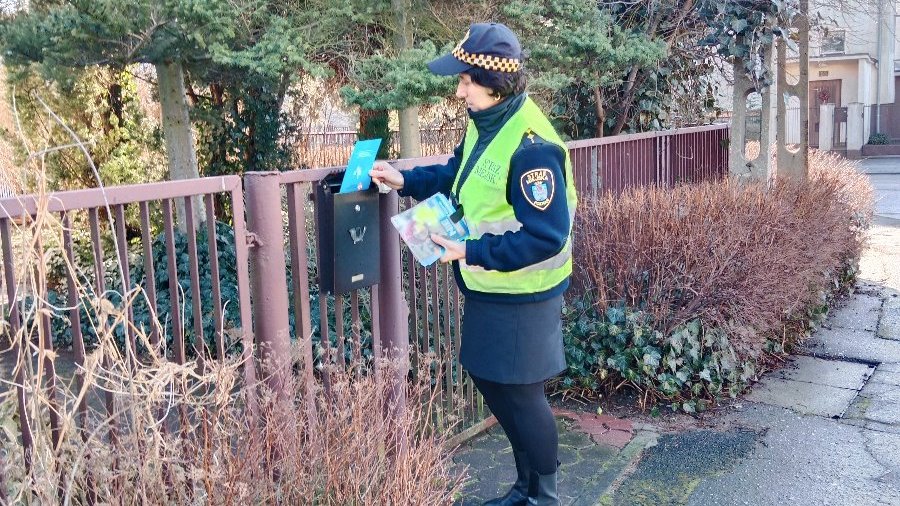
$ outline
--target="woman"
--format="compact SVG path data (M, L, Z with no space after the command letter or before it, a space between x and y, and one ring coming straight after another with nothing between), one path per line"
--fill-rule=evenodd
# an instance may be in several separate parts
M427 64L437 75L458 75L457 97L466 101L470 118L465 136L447 164L418 167L401 173L385 161L377 162L370 173L373 179L419 201L441 191L461 206L471 231L470 239L460 243L435 235L431 238L445 250L441 262L452 262L456 280L465 297L460 359L508 437L513 450L518 478L507 495L487 502L491 505L557 504L558 433L544 390L545 381L566 369L561 332L562 294L568 286L571 269L570 233L577 201L566 147L543 114L525 92L521 47L516 36L502 23L474 23L453 51Z

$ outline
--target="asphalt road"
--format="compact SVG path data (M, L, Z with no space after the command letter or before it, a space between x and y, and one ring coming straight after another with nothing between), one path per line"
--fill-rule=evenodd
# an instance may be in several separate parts
M888 288L900 291L900 157L866 158L860 162L860 169L867 174L875 190L876 202L875 220L870 232L868 249L863 256L860 263L861 270L860 277L868 281L883 285Z
M868 158L860 161L860 167L862 171L869 175L870 180L876 191L876 217L898 220L894 225L900 227L900 157L880 157L878 158Z

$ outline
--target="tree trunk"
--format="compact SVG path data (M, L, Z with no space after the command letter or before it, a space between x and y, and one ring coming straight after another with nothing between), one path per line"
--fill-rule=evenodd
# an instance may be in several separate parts
M418 114L418 107L411 107L399 111L399 130L400 158L413 158L421 156L422 151L421 149L420 128Z
M410 107L399 111L399 128L400 158L412 158L421 156L421 145L418 107ZM413 46L412 28L408 18L409 10L409 0L391 0L393 11L394 9L397 28L394 38L394 44L398 53Z
M640 69L637 65L633 65L626 82L625 95L620 105L620 112L616 124L612 130L610 135L619 135L628 119L628 110L635 98L637 90L640 84L637 79ZM679 33L678 28L683 21L689 11L693 8L694 0L688 0L682 4L675 22L675 28L670 35L666 42L667 53L670 51ZM652 38L654 37L661 21L661 15L657 12L647 33Z
M169 167L169 180L199 178L199 173L191 122L189 116L182 65L176 61L155 64L158 80L158 85L162 118L162 124ZM201 198L196 198L192 201L194 212L194 222L199 226L203 221L204 214ZM179 231L186 231L183 199L176 200Z
M382 159L389 158L392 143L391 136L392 134L389 127L389 121L388 110L380 110L360 109L358 139L362 140L380 138L382 142L377 155L377 159Z
M119 76L117 73L113 73L113 78L116 80L107 86L107 102L103 110L102 116L103 130L105 134L109 134L114 128L121 128L123 124L123 110L122 85L118 82ZM115 125L113 125L113 118L115 118Z
M619 135L623 129L628 119L629 114L629 110L634 100L638 88L637 83L638 72L642 69L635 65L629 75L625 92L625 96L619 105L619 112L616 119L616 123L610 133L611 136Z
M596 113L597 118L596 123L596 128L595 137L600 138L604 137L604 128L606 116L604 105L604 99L602 91L599 87L594 89L594 94Z

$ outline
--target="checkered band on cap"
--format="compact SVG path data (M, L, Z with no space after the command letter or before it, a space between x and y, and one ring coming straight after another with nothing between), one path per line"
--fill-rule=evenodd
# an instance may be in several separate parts
M452 55L459 60L471 65L492 71L506 72L508 73L517 72L520 68L521 64L519 59L500 57L489 55L470 53L466 51L462 48L462 44L460 44L452 51Z

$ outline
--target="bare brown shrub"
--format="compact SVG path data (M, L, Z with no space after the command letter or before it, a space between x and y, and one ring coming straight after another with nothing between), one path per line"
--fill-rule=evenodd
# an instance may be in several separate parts
M51 366L60 367L60 354L51 350L42 316L49 318L46 257L61 246L47 239L62 235L60 218L46 209L47 199L42 199L38 214L26 223L15 224L17 297L15 302L24 314L22 327L12 333L6 306L0 324L0 472L0 503L63 504L369 504L448 504L460 488L465 471L452 467L447 440L452 431L433 431L438 408L429 374L406 382L397 364L381 359L374 364L320 365L315 375L329 377L327 393L317 381L311 389L300 383L288 385L288 399L279 401L264 385L246 385L241 367L258 367L235 360L174 363L156 352L147 330L129 323L126 311L106 298L95 298L91 287L79 284L90 277L74 270L77 292L97 309L86 313L100 340L72 376L50 373ZM117 344L116 330L128 324L144 353L137 357ZM28 474L17 403L24 405L32 444ZM395 378L399 377L408 401L403 410L393 405ZM297 378L305 378L300 345L291 353ZM124 297L131 301L146 295L136 287ZM112 412L105 405L107 392L112 396ZM16 357L10 368L4 368L10 356ZM429 355L420 361L440 359Z
M184 504L394 504L399 505L450 504L464 477L461 470L453 468L444 433L429 431L434 406L431 391L423 382L408 386L409 403L403 411L391 407L390 364L382 363L380 373L358 377L337 367L330 371L330 392L318 389L312 398L297 384L291 403L281 405L263 393L263 415L254 417L247 408L238 363L213 364L201 375L194 362L182 366L162 361L130 372L122 359L103 365L104 350L96 351L85 366L87 386L79 391L64 386L57 397L62 427L59 447L54 447L48 420L52 402L48 390L37 388L41 380L29 379L28 408L34 440L31 477L27 475L17 432L13 391L0 397L0 424L7 435L2 444L5 493L13 504L33 498L37 503ZM116 393L117 412L107 416L96 397L98 387ZM89 399L88 423L81 423L76 406L81 395Z
M872 216L873 194L866 178L857 171L854 164L832 154L811 152L809 181L801 183L780 179L767 184L707 183L673 188L634 188L617 197L609 196L582 203L576 224L576 278L581 288L595 292L598 309L622 305L651 313L655 327L665 334L680 324L699 317L705 328L724 328L736 352L745 357L761 350L767 335L782 330L785 321L821 300L824 292L835 288L843 272L854 269L864 243L864 230Z
M437 405L429 374L407 382L395 363L377 359L374 366L321 364L315 374L329 376L327 393L318 381L311 390L300 384L289 384L287 399L271 395L264 385L245 385L242 367L257 367L257 363L215 362L176 364L154 350L148 330L129 323L126 311L104 295L96 298L93 288L80 283L92 277L66 262L78 296L96 308L86 314L99 342L71 376L52 373L61 356L53 351L47 321L51 316L47 288L47 258L59 252L63 224L57 213L50 212L41 157L32 162L40 193L38 212L33 218L11 223L16 284L9 305L0 306L0 445L0 504L239 504L410 505L451 503L461 486L464 471L453 467L446 438L452 433L433 431ZM116 330L129 324L143 354L117 345ZM395 404L395 377L399 377L408 400L404 408ZM301 346L291 352L300 379L309 360L300 360ZM7 317L13 303L23 313L18 330ZM132 301L146 295L135 288L120 297ZM32 444L26 461L23 431L28 433ZM27 414L26 432L21 429L20 410ZM172 322L160 321L162 329L171 328ZM17 357L7 369L9 356Z

